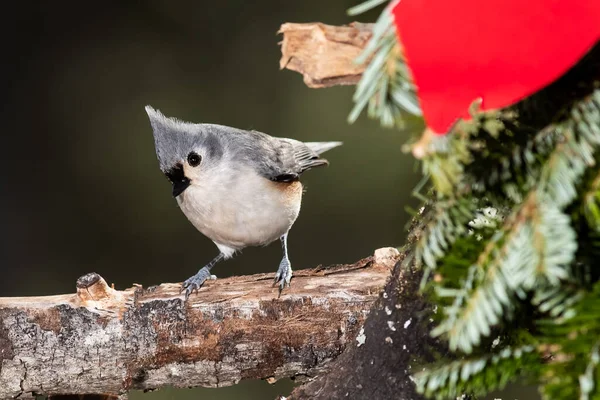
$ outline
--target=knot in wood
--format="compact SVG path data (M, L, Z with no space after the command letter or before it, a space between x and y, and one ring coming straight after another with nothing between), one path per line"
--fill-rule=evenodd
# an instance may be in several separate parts
M99 274L93 272L82 276L78 279L76 284L77 290L77 294L81 301L87 301L91 300L96 301L112 297L112 290L108 286L106 282Z
M76 283L76 287L79 289L85 289L93 285L99 281L101 279L102 279L100 275L94 272L91 272L78 278L77 282Z

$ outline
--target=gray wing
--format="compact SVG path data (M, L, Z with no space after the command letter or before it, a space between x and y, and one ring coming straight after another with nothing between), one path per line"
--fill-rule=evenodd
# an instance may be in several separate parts
M290 182L298 179L302 173L312 168L327 165L328 161L320 156L323 152L343 144L340 142L309 142L305 143L291 139L269 137L269 143L265 152L266 157L259 161L259 173L269 179L274 181L283 182Z

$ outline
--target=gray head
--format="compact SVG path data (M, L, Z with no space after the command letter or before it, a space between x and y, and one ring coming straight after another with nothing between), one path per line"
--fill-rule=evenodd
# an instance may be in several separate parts
M219 133L219 126L208 124L193 124L164 116L160 111L154 109L150 106L145 107L153 130L156 152L160 168L173 185L173 196L175 197L182 193L191 183L194 178L199 178L201 171L205 173L216 167L223 155L223 147Z

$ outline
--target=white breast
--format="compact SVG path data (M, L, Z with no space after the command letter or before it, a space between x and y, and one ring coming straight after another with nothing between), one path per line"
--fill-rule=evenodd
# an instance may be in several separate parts
M266 245L276 240L290 229L298 215L301 203L302 189L300 182L286 183L273 182L251 171L237 172L226 177L221 174L211 174L211 178L192 180L192 184L177 198L180 208L196 228L215 243L228 257L235 251L250 246Z

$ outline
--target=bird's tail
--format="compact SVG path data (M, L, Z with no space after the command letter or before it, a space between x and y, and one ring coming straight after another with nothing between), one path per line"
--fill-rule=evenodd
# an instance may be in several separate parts
M334 141L330 142L305 142L304 144L313 151L319 155L331 149L339 146L342 145L342 142L337 141Z

